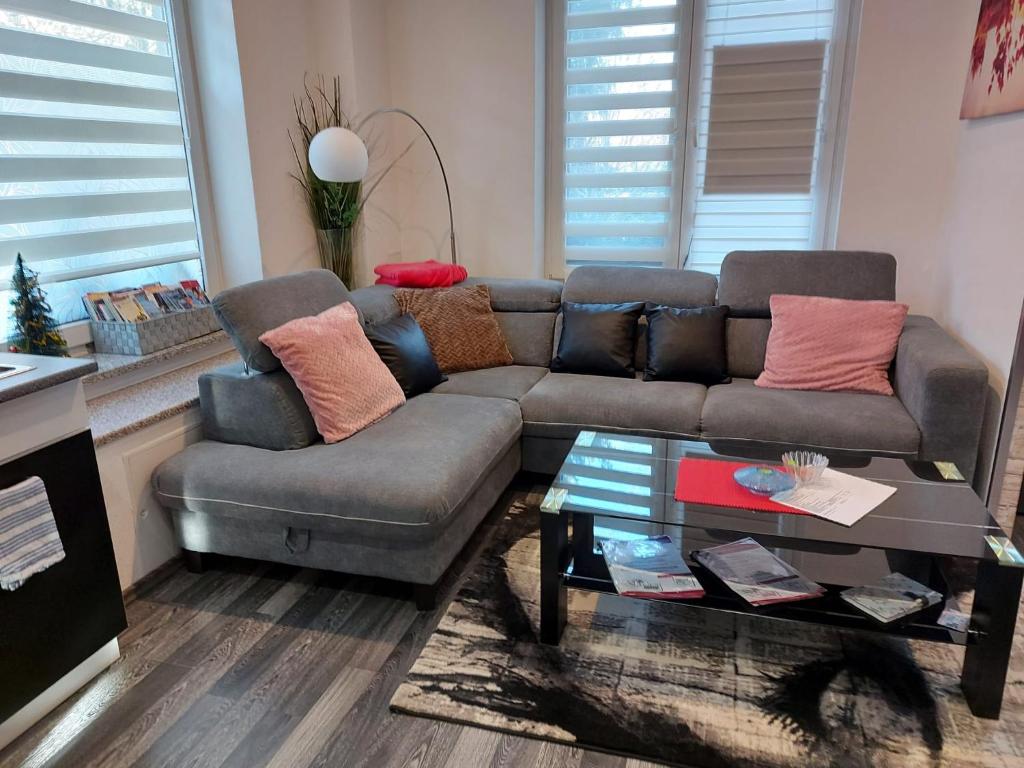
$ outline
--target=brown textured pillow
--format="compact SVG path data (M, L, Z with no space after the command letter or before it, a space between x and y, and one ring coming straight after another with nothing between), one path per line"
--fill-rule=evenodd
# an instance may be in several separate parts
M513 359L491 307L489 289L485 284L438 289L395 289L394 296L403 314L411 313L422 328L439 366L444 373L450 373L512 364Z

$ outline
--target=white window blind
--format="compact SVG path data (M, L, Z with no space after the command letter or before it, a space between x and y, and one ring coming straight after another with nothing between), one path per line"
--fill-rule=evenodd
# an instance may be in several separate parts
M701 38L703 70L700 74L699 101L695 123L697 152L694 214L685 267L718 273L722 259L732 250L790 249L797 250L819 247L815 216L822 190L818 189L825 92L824 87L778 91L776 106L763 106L749 123L732 123L732 129L771 130L806 129L809 124L813 133L811 175L806 191L765 190L728 192L706 176L712 103L712 80L715 51L738 46L767 46L760 51L770 51L773 44L831 40L834 24L834 0L708 0ZM746 152L782 165L793 149L776 147ZM831 51L826 45L818 79L823 87ZM798 68L807 76L806 62L774 64L774 69ZM815 115L810 123L805 120L808 96L815 90L809 110ZM767 75L773 66L765 62L761 66Z
M145 283L202 279L200 251L175 72L168 10L162 0L0 0L0 312L0 338L10 333L7 292L13 262L18 251L40 277L58 319L63 322L86 317L80 296L87 290L108 290Z
M680 75L679 39L682 6L671 0L568 0L564 6L564 109L562 116L563 216L560 239L568 265L597 262L660 266L677 247L678 177L675 158Z

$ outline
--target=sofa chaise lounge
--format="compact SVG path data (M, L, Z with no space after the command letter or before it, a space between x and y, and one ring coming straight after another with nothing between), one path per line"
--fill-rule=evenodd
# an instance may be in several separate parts
M773 456L791 448L810 448L848 459L875 455L954 462L969 479L975 467L987 386L987 369L932 319L915 315L907 319L891 374L897 396L765 389L752 385L762 368L770 326L769 296L778 293L893 300L896 263L891 255L865 252L733 252L723 263L721 278L693 271L580 266L563 283L550 280L472 279L489 285L493 307L514 359L512 366L455 373L431 392L413 398L384 419L340 443L323 444L297 387L257 336L289 320L351 300L367 325L398 314L391 287L375 286L349 292L333 274L321 270L266 280L225 291L215 299L215 309L244 362L203 375L199 383L204 439L158 466L152 479L158 498L171 511L178 540L192 568L201 568L203 553L220 553L412 582L421 608L432 605L437 582L519 469L554 474L581 429L707 440L726 451ZM712 386L550 372L548 367L560 333L561 301L587 303L653 302L678 307L728 305L727 358L731 383ZM640 333L637 370L643 370L644 337Z

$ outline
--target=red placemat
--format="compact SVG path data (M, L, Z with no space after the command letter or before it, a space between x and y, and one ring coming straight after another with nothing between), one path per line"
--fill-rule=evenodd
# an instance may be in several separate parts
M806 515L803 511L771 501L768 497L756 494L739 485L733 477L735 470L752 465L750 463L696 458L682 458L679 463L675 495L675 499L682 502L770 512Z

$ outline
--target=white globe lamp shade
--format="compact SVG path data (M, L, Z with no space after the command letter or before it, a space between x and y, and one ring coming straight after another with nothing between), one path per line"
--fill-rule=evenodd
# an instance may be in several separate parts
M356 133L350 130L339 127L329 127L316 134L310 142L308 156L310 167L314 174L323 181L332 182L354 182L363 179L368 169L368 155L366 146Z

